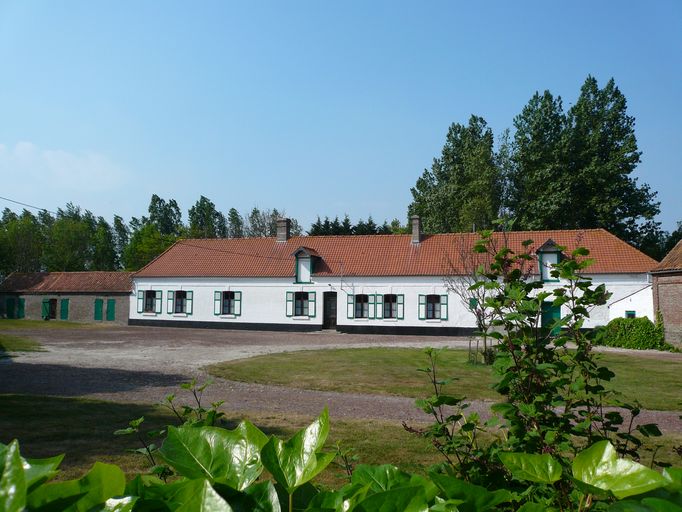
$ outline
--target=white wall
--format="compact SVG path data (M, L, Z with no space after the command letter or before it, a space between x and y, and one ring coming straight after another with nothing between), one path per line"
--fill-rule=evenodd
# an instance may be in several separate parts
M655 322L653 303L653 292L651 284L641 287L635 292L622 297L620 300L612 301L609 307L609 320L625 317L626 311L635 311L636 317L647 317Z
M388 277L336 278L313 278L314 284L294 284L291 278L142 278L134 277L134 290L130 304L130 315L131 319L239 323L304 325L321 326L323 319L324 291L337 292L337 325L369 326L456 327L475 327L475 318L458 296L452 292L448 293L442 277L408 277L394 278ZM606 324L613 316L624 316L624 310L635 309L638 316L648 316L653 319L653 301L650 287L622 301L617 301L640 290L647 285L647 276L643 274L627 274L623 275L594 275L594 284L605 283L613 295L608 304L595 309L586 327ZM404 319L347 319L347 294L404 294ZM316 292L316 311L314 317L286 317L286 291L299 291ZM420 320L418 313L419 295L448 294L448 320ZM242 291L241 316L214 316L214 291ZM193 294L193 313L189 315L167 313L167 295L169 290L191 290ZM163 291L162 314L137 313L137 291L150 289ZM546 289L551 290L562 283L546 283Z

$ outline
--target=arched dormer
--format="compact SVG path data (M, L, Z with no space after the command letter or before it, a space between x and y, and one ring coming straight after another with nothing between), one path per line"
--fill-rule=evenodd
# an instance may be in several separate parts
M291 255L295 257L295 283L308 283L312 282L312 274L314 273L315 261L320 259L320 255L313 249L304 246L300 247Z

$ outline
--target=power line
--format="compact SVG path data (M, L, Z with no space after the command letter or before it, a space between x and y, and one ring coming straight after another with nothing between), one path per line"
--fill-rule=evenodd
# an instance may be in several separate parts
M54 215L57 215L57 213L49 210L48 209L39 207L25 203L11 199L4 197L0 196L0 199L13 203L27 207L35 209L41 211L45 211Z

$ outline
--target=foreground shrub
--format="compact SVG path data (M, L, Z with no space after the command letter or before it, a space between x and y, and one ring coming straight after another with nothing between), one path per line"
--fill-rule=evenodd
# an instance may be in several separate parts
M612 320L605 326L599 329L595 341L596 344L615 347L644 350L650 349L657 350L670 350L672 347L664 341L664 336L663 327L661 322L654 323L648 317L639 317L637 318L616 318Z

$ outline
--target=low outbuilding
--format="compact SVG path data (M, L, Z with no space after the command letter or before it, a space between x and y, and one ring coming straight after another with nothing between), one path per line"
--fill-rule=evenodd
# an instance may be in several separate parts
M651 274L653 278L654 305L655 311L659 312L662 317L667 342L678 345L682 344L682 241L680 241L660 263L652 269Z
M21 319L66 320L81 322L108 322L126 324L128 320L128 312L132 285L131 272L90 271L92 272L63 272L11 273L0 285L0 317Z

